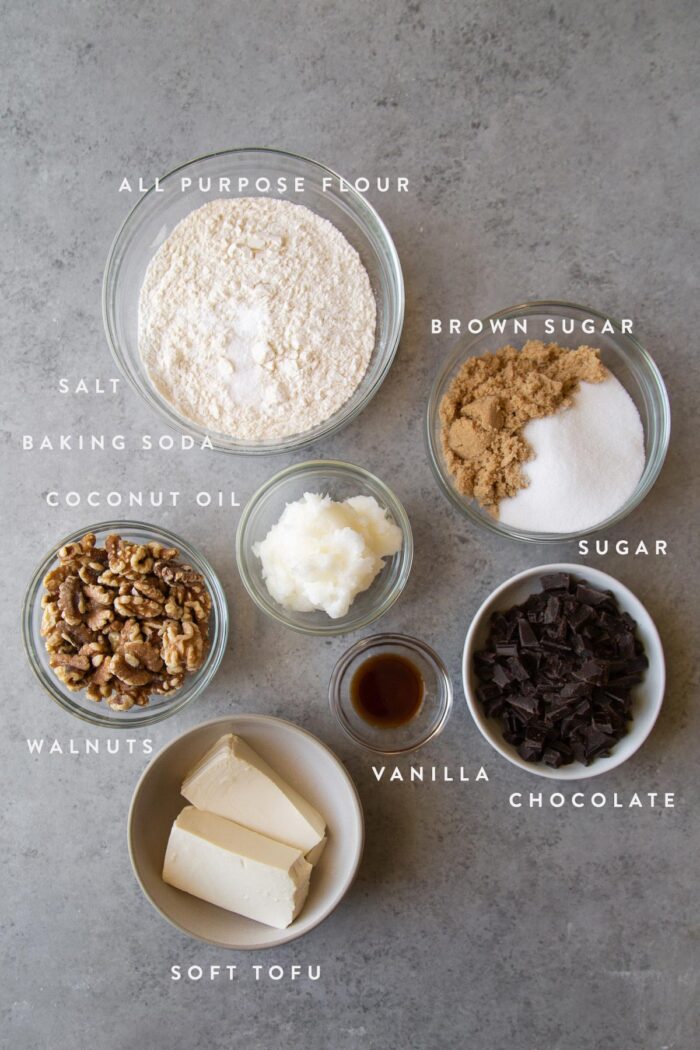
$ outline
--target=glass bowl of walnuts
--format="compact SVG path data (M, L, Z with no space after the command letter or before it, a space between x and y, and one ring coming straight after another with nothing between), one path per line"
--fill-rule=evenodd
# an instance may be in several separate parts
M174 714L201 693L215 675L224 654L228 631L228 612L223 589L210 563L182 538L163 528L136 521L108 521L77 530L53 547L36 571L29 586L22 613L23 640L30 664L45 689L60 706L82 720L98 725L125 728L150 725Z

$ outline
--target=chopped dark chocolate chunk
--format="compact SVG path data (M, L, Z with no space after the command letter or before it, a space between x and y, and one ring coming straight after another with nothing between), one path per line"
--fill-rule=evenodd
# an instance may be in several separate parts
M489 655L491 655L493 659L496 655L501 656L514 657L518 655L518 650L517 643L513 642L508 643L498 643L495 648L495 652Z
M586 661L577 669L572 672L576 679L580 679L587 683L599 685L603 683L606 675L606 668L600 661L592 659Z
M609 599L609 595L605 593L590 587L584 583L580 583L576 590L576 597L578 601L595 607L605 602Z
M507 666L514 678L520 681L525 681L530 677L528 671L523 662L518 656L507 659Z
M506 687L511 682L512 677L509 671L501 664L497 664L494 669L493 674L493 682L502 689Z
M568 621L574 628L578 628L591 619L594 615L594 611L591 606L584 604L577 604L568 615Z
M608 754L626 731L632 716L633 688L642 681L648 661L633 618L620 610L614 596L566 573L553 573L541 577L542 591L531 594L521 605L493 614L486 646L474 656L474 672L480 684L475 693L487 716L499 719L504 737L528 763L542 761L553 769L576 761L588 765L599 755Z
M536 634L528 621L524 619L519 619L518 624L519 644L524 647L537 647L539 643Z
M516 693L508 697L508 701L517 714L524 714L528 716L536 715L538 711L538 702L536 698L531 696L524 696Z
M565 653L569 651L571 647L556 641L544 639L541 644L542 649L553 652L561 652Z
M525 761L537 761L541 758L542 752L542 744L533 743L526 739L517 748L518 752Z
M610 684L614 689L629 691L633 686L639 684L642 680L644 676L640 673L637 673L625 676L617 677L611 680Z
M480 701L485 704L489 701L497 699L501 694L501 690L495 683L481 685L477 690L477 694Z
M571 591L571 578L569 574L561 573L544 575L541 579L542 588L546 591L559 590Z
M589 694L589 685L584 681L566 681L560 689L559 696L563 699L578 698Z

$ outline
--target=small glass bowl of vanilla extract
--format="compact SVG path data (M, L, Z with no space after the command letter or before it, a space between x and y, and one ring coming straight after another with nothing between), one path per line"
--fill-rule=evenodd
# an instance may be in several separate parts
M449 675L440 657L421 640L402 634L378 634L360 640L343 655L334 668L329 685L330 706L342 728L355 742L376 753L397 754L415 750L439 734L447 721L452 707L453 693Z

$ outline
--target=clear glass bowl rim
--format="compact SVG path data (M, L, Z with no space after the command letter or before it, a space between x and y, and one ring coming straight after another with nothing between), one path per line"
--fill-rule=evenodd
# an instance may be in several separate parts
M651 380L650 387L659 412L659 422L654 445L637 488L627 501L612 515L602 522L585 530L565 533L538 533L507 526L474 510L469 501L460 498L446 478L442 465L441 450L435 446L433 439L434 423L439 407L439 392L447 375L451 372L460 360L466 359L471 348L483 338L484 332L460 339L454 350L442 365L431 387L425 421L425 432L431 468L440 488L454 506L478 525L501 536L532 543L553 543L569 541L598 533L618 523L640 504L654 485L663 466L670 440L671 418L668 394L658 367L649 353L633 335L622 332L620 321L595 309L565 300L532 300L492 313L482 319L484 326L496 319L511 319L536 313L546 314L548 308L567 309L611 324L617 333L630 342L648 369Z
M347 187L347 199L353 203L353 207L366 215L375 227L390 261L395 287L394 313L389 326L385 357L380 369L360 400L352 409L346 411L347 403L316 429L276 441L255 445L223 440L224 435L208 435L215 450L238 455L263 455L293 451L336 433L360 414L376 394L387 376L397 353L404 322L405 306L405 288L399 256L390 233L373 205L334 169L302 154L266 147L245 146L203 154L175 167L157 180L162 188L167 181L193 166L216 158L261 153L310 165L325 175L342 181ZM134 376L118 340L114 320L114 297L117 283L114 277L114 270L121 246L140 214L139 210L150 200L156 189L155 184L144 193L130 210L114 237L107 257L102 284L102 310L103 324L110 351L122 374L137 393L160 417L169 426L178 432L194 432L199 425L192 423L189 428L185 419L170 411Z
M409 518L400 500L386 484L368 470L345 461L318 459L289 466L276 473L259 487L249 499L240 518L236 534L236 556L240 576L248 594L259 608L277 622L300 633L325 637L338 636L364 628L378 619L392 607L400 596L409 578L413 560L413 538ZM356 620L342 618L338 621L329 620L327 625L303 625L288 618L280 606L256 588L248 572L244 547L248 525L258 503L269 491L285 480L306 474L321 473L326 470L336 471L364 483L368 481L378 488L395 522L402 529L403 545L400 553L401 565L397 579L381 604Z
M453 706L454 692L448 671L440 656L428 644L413 636L399 633L380 633L358 640L338 660L332 672L329 684L329 702L331 710L342 729L354 742L377 754L394 755L410 753L420 748L441 733L449 718ZM413 651L418 651L433 667L437 676L443 684L443 702L438 719L427 734L419 741L409 746L397 748L379 748L354 732L345 719L340 702L340 693L343 680L350 666L358 656L385 645L392 645Z
M31 667L44 689L61 708L81 720L94 725L118 729L131 729L152 725L171 716L198 697L213 678L221 663L228 639L229 617L225 593L217 575L209 562L197 549L172 531L137 520L112 520L96 523L73 531L56 543L42 560L33 574L24 597L21 616L24 649ZM96 702L94 711L73 706L60 687L59 680L48 674L40 661L34 641L32 618L36 601L40 601L43 578L57 558L57 554L61 547L78 540L90 532L118 531L128 529L141 532L155 539L164 539L176 546L185 557L192 557L203 568L212 599L213 629L205 662L199 670L196 684L182 691L182 699L176 693L172 701L154 709L144 708L142 713L119 721L103 713L103 705Z

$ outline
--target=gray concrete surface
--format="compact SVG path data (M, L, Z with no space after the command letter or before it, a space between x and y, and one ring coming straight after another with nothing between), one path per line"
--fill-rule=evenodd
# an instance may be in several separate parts
M690 0L607 2L328 3L32 2L3 4L2 227L3 453L3 769L4 783L2 1042L15 1050L119 1050L126 1047L369 1050L690 1050L697 1045L698 682L696 536L698 325L698 6ZM157 487L171 479L182 492L233 487L244 498L286 458L246 461L209 453L29 453L20 448L25 433L163 433L161 425L129 390L103 398L59 395L57 379L116 375L101 328L100 285L107 249L130 204L117 190L122 175L153 177L197 154L246 143L278 146L315 156L348 175L408 175L410 196L370 194L394 236L404 266L408 304L404 337L390 377L359 421L310 452L355 460L391 480L410 513L417 543L415 570L403 598L380 626L416 632L444 654L458 687L454 714L442 737L416 756L423 763L488 770L488 784L375 784L369 756L346 743L332 722L325 696L328 673L348 640L322 643L286 632L261 618L244 595L233 560L236 512L169 510L161 519L207 551L225 582L234 619L230 648L213 688L186 712L148 733L157 749L190 725L235 710L285 715L317 733L340 753L359 786L367 816L367 850L359 878L340 910L304 940L265 955L233 956L187 940L153 913L132 876L125 844L126 811L144 756L29 756L26 737L81 741L115 735L87 729L53 706L34 679L21 649L17 615L31 570L57 536L108 513L46 508L47 489ZM669 541L666 559L611 556L594 560L636 590L659 622L668 656L669 686L660 722L642 752L594 786L611 792L676 792L673 810L513 810L509 793L547 786L501 761L475 731L458 686L459 654L470 617L489 590L510 573L540 561L577 557L574 545L540 549L500 541L468 527L437 492L423 452L422 419L430 379L455 340L428 334L431 316L478 316L529 297L562 297L631 317L668 382L675 428L666 467L650 498L610 537ZM236 981L171 982L170 966L239 963ZM320 981L255 981L251 964L321 965Z

